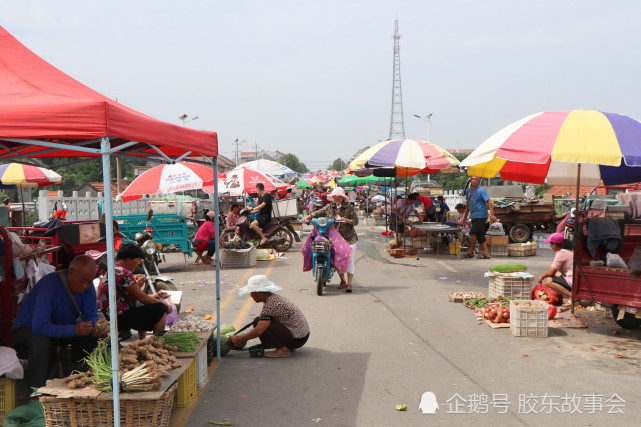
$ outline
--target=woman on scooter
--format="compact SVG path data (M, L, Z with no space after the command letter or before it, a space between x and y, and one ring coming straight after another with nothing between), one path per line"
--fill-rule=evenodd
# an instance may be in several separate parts
M358 224L358 218L354 206L349 203L349 199L342 187L336 187L326 198L331 202L322 208L307 215L303 220L308 221L313 217L328 217L336 219L335 227L339 233L348 243L352 249L352 254L350 258L347 273L347 281L345 281L345 273L339 273L341 281L338 289L346 289L347 294L352 292L352 282L355 270L354 262L356 245L358 238L354 226Z
M213 261L212 257L215 252L215 243L216 233L215 222L216 216L215 211L211 210L206 212L205 217L205 221L199 228L192 242L196 249L199 253L207 249L207 254L203 256L204 262L211 265ZM219 244L224 245L223 239L219 238Z
M144 255L141 248L136 243L126 243L120 247L116 255L115 280L118 331L128 331L132 329L137 330L139 339L145 338L147 331L159 332L165 329L166 319L166 314L171 313L172 308L162 302L162 297L166 295L163 291L148 295L143 292L141 288L146 278L142 275L135 276L132 272L140 263ZM98 307L108 320L109 313L108 278L106 273L102 278L98 290ZM136 302L144 304L137 307Z

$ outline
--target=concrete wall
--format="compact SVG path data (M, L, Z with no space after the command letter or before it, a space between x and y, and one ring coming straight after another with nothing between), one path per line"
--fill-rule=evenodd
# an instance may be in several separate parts
M102 192L93 197L88 191L84 196L80 196L78 192L74 191L71 197L67 197L63 196L63 192L59 191L57 196L49 198L47 190L40 190L37 204L39 221L46 221L52 217L57 202L57 209L62 209L62 203L66 203L67 207L67 212L66 221L73 221L93 220L100 219L99 210L99 205L102 206L103 197ZM148 198L144 198L126 203L121 201L113 201L113 216L132 214L145 214L147 211Z

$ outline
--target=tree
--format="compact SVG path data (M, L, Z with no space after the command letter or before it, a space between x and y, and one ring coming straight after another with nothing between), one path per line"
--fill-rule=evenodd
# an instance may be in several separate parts
M307 167L302 163L301 163L296 155L289 153L281 157L280 163L299 173L303 173L307 171Z
M328 169L332 170L341 171L346 168L347 164L348 163L340 158L337 158L332 164L328 166Z

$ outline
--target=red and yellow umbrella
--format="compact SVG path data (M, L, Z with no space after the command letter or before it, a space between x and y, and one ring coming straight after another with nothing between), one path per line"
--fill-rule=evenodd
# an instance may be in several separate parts
M54 171L45 168L17 163L0 164L0 182L2 186L13 186L25 188L30 187L40 187L55 184L62 182L62 177Z

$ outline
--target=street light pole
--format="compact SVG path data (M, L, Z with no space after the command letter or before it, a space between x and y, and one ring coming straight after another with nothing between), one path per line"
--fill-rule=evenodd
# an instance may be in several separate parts
M431 134L430 136L431 130L431 118L433 114L434 113L431 113L425 116L422 116L415 114L412 115L417 118L418 118L427 122L428 128L428 137L427 141L430 142L431 142Z
M191 121L199 119L199 116L195 116L189 119L187 114L182 114L182 115L178 117L182 122L183 126L187 123Z

